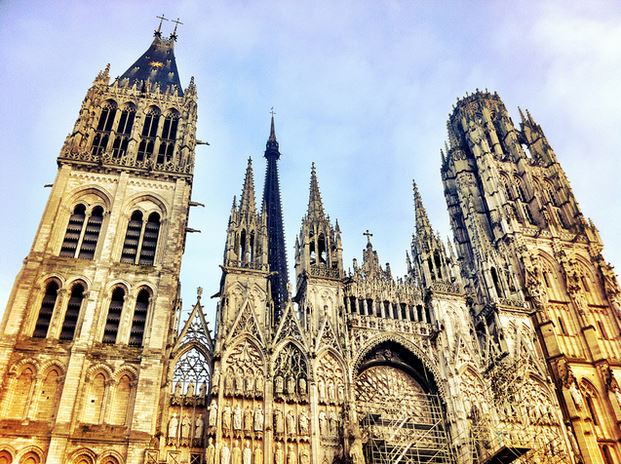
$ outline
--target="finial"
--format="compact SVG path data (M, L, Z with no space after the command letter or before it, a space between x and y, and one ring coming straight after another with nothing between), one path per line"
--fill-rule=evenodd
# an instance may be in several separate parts
M161 16L156 16L157 19L161 19L157 28L154 32L154 36L159 38L160 36L161 38L161 28L164 20L168 21L168 19L166 19L163 13Z
M374 234L370 233L368 229L362 234L365 236L366 236L368 241L367 246L371 246L371 238L373 235Z
M170 21L176 24L175 25L172 33L169 38L175 41L177 40L177 29L179 25L183 25L183 23L178 18L175 20Z
M198 288L197 286L197 300L200 301L202 297L203 292L203 288L199 286Z

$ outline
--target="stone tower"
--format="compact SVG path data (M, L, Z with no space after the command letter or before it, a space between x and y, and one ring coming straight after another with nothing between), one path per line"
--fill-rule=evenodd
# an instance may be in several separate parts
M193 173L198 94L193 79L185 90L181 86L174 55L176 30L166 39L159 26L147 51L124 74L110 82L109 65L100 72L87 92L74 127L58 155L58 172L30 251L15 282L1 326L0 357L1 404L0 429L5 450L21 462L143 463L146 449L153 446L160 430L159 411L162 406L162 387L168 383L170 352L177 332L179 297L179 272L184 249Z
M594 224L583 216L566 176L542 130L528 112L522 113L519 127L514 124L498 95L479 91L458 101L448 121L449 142L443 157L442 178L464 284L468 292L474 296L471 309L475 318L477 333L491 365L505 363L507 354L535 332L541 352L554 379L564 418L573 433L574 445L587 463L617 463L621 458L620 450L621 392L617 379L621 376L621 344L619 334L620 289L612 268L602 257L603 245Z

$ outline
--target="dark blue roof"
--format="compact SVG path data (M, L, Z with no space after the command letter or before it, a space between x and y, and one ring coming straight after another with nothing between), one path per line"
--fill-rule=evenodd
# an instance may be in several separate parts
M178 89L178 94L183 96L183 91L178 74L176 62L174 54L174 45L175 41L174 37L167 39L162 38L157 33L152 43L148 50L119 78L121 82L125 79L129 79L129 85L133 85L136 81L147 81L148 78L152 84L159 83L162 91L165 91L169 85L175 85Z

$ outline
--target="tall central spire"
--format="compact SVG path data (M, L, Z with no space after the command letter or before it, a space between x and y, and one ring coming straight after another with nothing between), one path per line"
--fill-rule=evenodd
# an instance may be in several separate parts
M271 273L270 280L272 298L274 302L274 321L278 322L288 299L288 275L285 242L280 194L277 160L280 158L279 147L276 137L274 121L274 115L272 111L270 132L264 156L267 160L267 164L263 198L263 206L267 214L268 246L268 260Z

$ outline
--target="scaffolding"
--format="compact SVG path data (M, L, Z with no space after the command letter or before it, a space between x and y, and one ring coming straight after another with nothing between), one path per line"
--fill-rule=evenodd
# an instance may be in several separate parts
M445 464L452 464L456 462L452 451L450 439L444 423L444 412L438 396L430 394L421 394L413 398L407 398L396 404L381 404L361 402L357 405L359 410L363 413L361 424L364 432L368 439L365 449L366 462L381 464L417 464L422 463Z

